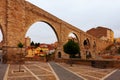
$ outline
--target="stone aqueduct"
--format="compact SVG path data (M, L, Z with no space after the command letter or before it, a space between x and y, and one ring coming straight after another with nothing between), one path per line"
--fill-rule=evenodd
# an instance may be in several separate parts
M58 52L62 53L62 57L64 58L68 57L63 51L63 46L66 42L68 40L68 36L71 32L76 35L78 40L81 52L81 56L84 60L85 59L86 51L90 51L92 53L92 57L95 58L95 57L99 52L107 47L110 43L103 41L100 40L92 36L77 28L63 21L47 12L39 8L24 0L0 0L0 28L2 32L3 36L3 42L2 47L5 47L5 49L9 57L12 54L16 54L14 53L18 50L17 49L13 47L17 47L18 42L21 41L23 44L25 41L25 35L30 26L34 23L38 21L44 22L48 24L49 24L56 34L58 41L59 46L58 47L56 51L56 56L58 53Z

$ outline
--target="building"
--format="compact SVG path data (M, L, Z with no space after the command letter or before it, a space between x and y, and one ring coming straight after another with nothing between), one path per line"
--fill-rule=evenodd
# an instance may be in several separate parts
M27 53L26 57L33 57L37 55L38 56L43 56L54 53L55 51L55 46L54 48L53 44L43 44L45 43L41 44L36 48L29 46L27 49Z
M114 33L111 29L99 26L100 27L94 28L93 28L87 31L87 33L102 40L109 41L113 42L114 40Z
M120 38L115 38L115 42L117 43L120 43Z
M31 38L27 37L25 39L25 45L26 47L30 46L31 40Z

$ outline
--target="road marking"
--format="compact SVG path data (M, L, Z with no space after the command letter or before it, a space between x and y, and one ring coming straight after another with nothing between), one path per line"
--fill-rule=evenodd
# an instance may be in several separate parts
M102 80L104 80L112 74L118 70L119 69L116 69L114 70L110 73L101 79Z
M100 78L93 76L86 74L78 73L78 75L81 74L79 75L87 76L93 78L100 80Z
M74 72L61 65L57 63L57 65L61 66L63 68L72 73L85 80L87 80L87 79Z
M40 75L36 75L39 76L52 76L53 75L54 77L54 74L42 74Z
M7 80L9 68L10 66L10 65L9 63L5 73L3 80Z
M61 80L59 78L53 69L49 63L48 64L49 66L55 76L56 80Z
M35 64L33 65L36 66L48 72L52 73L53 72L49 70L42 67Z
M7 78L20 78L31 77L31 75L28 75L24 76L10 76Z
M87 72L93 72L99 74L106 75L108 73L103 72L99 72L96 70L87 70ZM78 69L84 71L86 69Z
M79 68L77 67L81 68L78 70L87 70L87 72L94 72L99 74L106 75L108 73L104 72L98 72L101 71L105 71L105 69L101 69L97 68L96 69L91 67L81 66L83 67L79 66L76 66L75 64L75 68ZM106 69L107 71L112 70L114 69ZM88 69L91 68L93 69Z
M30 75L26 75L24 76L9 76L6 78L20 78L31 77L35 77ZM39 76L47 76L45 77L50 76L54 74L52 74L44 74L40 75L36 75Z
M28 68L24 65L22 66L33 75L37 80L42 80L37 76Z

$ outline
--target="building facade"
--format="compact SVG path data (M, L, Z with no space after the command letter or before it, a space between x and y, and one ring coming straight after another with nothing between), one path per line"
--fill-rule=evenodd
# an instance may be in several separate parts
M87 31L87 33L93 36L102 40L109 41L113 42L114 40L114 33L111 29L104 27L98 26L100 27L94 28L93 28Z

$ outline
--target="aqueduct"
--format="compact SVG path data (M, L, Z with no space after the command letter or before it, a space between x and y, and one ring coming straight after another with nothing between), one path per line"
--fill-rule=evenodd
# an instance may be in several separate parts
M90 51L92 54L93 58L95 58L95 55L105 48L111 43L103 41L102 41L92 36L77 28L58 18L43 10L24 0L0 0L0 28L2 32L3 36L3 42L2 47L6 47L6 51L8 55L14 54L14 53L17 49L11 47L17 47L18 42L21 41L23 44L25 41L25 35L29 27L34 23L38 21L44 22L48 24L49 24L56 34L56 35L58 39L58 43L59 45L56 52L56 56L60 51L62 53L62 57L64 58L68 56L63 52L63 46L66 42L68 39L68 37L69 33L73 33L77 36L81 52L81 56L84 60L87 51ZM104 47L103 45L104 43Z

